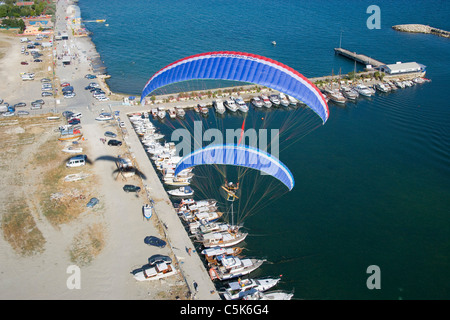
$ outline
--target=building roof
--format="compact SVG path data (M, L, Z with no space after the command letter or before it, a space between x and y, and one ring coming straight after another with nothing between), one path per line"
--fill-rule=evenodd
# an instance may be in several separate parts
M392 74L395 73L416 72L423 71L427 67L423 65L415 62L411 62L403 63L399 63L386 65L381 67L390 73Z

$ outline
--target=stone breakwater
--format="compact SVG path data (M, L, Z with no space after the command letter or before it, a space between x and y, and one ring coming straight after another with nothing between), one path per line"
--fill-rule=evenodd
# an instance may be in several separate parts
M402 25L396 25L392 27L394 30L404 32L417 33L421 33L438 35L438 36L450 38L450 32L440 29L432 27L427 25L417 24L404 24Z

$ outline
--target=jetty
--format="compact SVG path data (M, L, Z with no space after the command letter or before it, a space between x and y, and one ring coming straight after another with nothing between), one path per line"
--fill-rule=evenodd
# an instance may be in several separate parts
M432 27L428 25L416 24L401 24L403 25L398 25L392 26L392 29L396 30L396 31L412 33L416 33L433 34L442 37L450 38L450 32L448 31Z
M356 52L352 52L346 49L340 48L334 48L335 54L341 55L357 62L366 66L369 65L374 66L372 67L377 68L381 66L386 64L378 60L372 58L368 56L361 54L357 54Z

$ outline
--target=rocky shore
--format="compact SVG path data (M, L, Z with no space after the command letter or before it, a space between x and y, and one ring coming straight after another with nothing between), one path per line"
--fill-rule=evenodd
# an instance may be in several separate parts
M403 24L401 25L396 25L391 27L395 30L400 32L419 33L432 34L437 35L443 37L450 38L450 32L440 29L432 27L427 25L417 24Z

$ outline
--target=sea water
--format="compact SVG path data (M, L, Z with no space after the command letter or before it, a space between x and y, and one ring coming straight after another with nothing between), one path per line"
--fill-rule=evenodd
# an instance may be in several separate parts
M189 55L210 51L229 50L258 54L280 61L308 77L352 72L355 67L353 62L335 55L333 49L341 44L343 48L370 56L385 63L416 61L427 66L427 77L433 81L407 88L340 106L330 104L330 116L328 121L281 151L280 158L292 172L296 182L294 189L272 200L258 212L246 217L244 225L250 234L245 242L246 256L262 257L269 260L251 276L284 276L277 288L294 292L295 299L446 299L450 298L450 153L450 104L448 100L450 40L432 35L400 33L390 27L397 24L420 23L450 31L450 7L446 1L323 1L214 0L208 1L195 0L95 1L79 0L83 20L107 19L107 24L86 23L86 27L93 32L92 38L111 76L108 83L113 91L139 96L147 80L165 65ZM212 113L205 121L211 127L219 123L225 127L240 128L243 118L228 116L218 121ZM366 10L373 3L380 8L380 29L369 29L367 22L372 13ZM367 283L371 273L366 270L374 265L379 267L380 289L369 289ZM276 115L270 123L281 127L284 116ZM191 110L185 121L200 120ZM161 128L170 134L170 119ZM257 114L252 107L250 113Z

